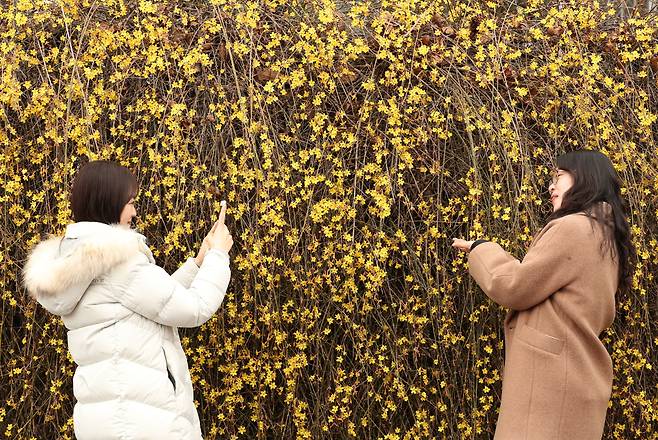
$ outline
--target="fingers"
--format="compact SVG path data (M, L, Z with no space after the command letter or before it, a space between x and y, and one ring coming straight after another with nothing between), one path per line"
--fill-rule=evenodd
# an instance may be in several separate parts
M233 239L225 223L226 218L227 204L225 200L221 200L221 208L219 216L204 240L204 242L207 240L209 248L214 249L215 248L225 250L228 252L233 244Z
M225 224L225 220L226 214L227 204L225 200L222 200L221 203L221 210L219 216L218 223L223 224L221 225Z
M464 240L463 239L453 238L453 242L451 246L456 249L467 251L470 247L468 243Z
M218 226L220 225L224 225L226 216L226 201L222 199L221 204L221 208L218 220L214 223L211 229L210 234L212 234L216 232Z
M218 219L213 225L209 234L214 234L216 232L217 228L220 224L220 222Z

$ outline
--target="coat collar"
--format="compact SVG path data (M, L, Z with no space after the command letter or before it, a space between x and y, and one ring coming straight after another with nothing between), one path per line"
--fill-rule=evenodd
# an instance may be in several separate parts
M64 236L53 236L39 243L29 254L23 273L23 279L28 292L51 312L62 315L71 312L81 297L94 279L106 273L116 266L141 253L153 264L154 260L143 235L124 226L90 222L79 222L67 226Z

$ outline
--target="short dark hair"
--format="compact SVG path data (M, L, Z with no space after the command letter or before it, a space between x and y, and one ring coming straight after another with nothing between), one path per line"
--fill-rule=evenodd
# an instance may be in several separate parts
M89 162L80 169L73 182L70 199L74 221L79 222L85 221L109 224L119 223L122 210L128 201L136 196L138 185L136 178L129 169L111 161L100 160Z

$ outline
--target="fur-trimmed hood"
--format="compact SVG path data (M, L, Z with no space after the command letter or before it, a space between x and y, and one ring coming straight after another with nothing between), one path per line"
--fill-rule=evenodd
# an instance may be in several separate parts
M79 222L68 225L64 237L53 236L39 243L30 253L23 271L23 280L29 294L53 314L63 316L72 312L82 296L94 279L106 273L119 264L124 262L139 252L145 253L151 262L153 257L145 242L145 237L135 231L119 225L110 225L93 222Z

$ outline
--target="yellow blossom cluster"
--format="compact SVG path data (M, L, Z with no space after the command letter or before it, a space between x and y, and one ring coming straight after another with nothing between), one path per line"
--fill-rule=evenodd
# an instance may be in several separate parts
M219 313L199 329L182 330L205 439L335 438L382 439L489 439L495 427L501 387L503 309L488 300L468 276L465 257L450 248L450 237L494 239L520 258L548 215L547 189L556 156L576 148L598 148L610 157L623 180L638 257L632 291L619 295L616 323L601 336L614 360L615 376L604 439L658 439L658 280L658 153L655 133L658 115L658 16L639 7L621 13L602 0L443 0L365 1L305 0L11 0L0 7L0 298L0 439L72 439L73 371L63 324L28 299L19 277L27 252L44 234L61 233L72 218L67 194L78 167L90 159L112 159L129 167L140 180L138 228L147 235L158 263L171 271L195 251L219 210L219 198L228 199L228 224L235 238L230 289Z

